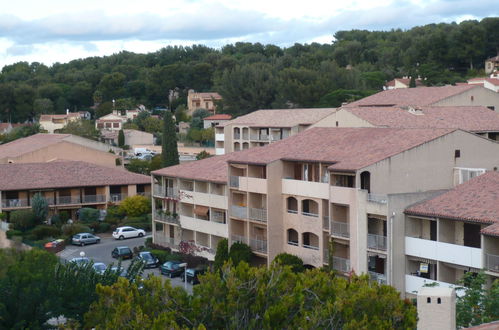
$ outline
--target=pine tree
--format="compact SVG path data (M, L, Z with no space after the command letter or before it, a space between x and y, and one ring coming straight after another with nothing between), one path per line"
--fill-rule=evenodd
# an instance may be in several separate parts
M165 167L171 166L179 164L179 157L177 145L177 140L174 123L171 112L166 112L164 118L163 122L162 147L162 166Z
M118 138L118 145L119 147L123 147L125 144L125 139L124 132L122 129L119 131Z

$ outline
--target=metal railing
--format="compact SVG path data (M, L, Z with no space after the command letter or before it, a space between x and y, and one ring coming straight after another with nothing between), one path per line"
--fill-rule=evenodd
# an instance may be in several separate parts
M306 212L302 211L302 215L308 216L311 217L317 217L320 215L317 213Z
M230 187L233 188L239 188L239 176L230 176Z
M106 202L106 196L104 195L84 195L82 199L82 203L101 203Z
M2 202L2 208L19 207L25 207L29 206L28 204L28 200L26 199L3 199Z
M217 211L213 211L211 212L210 213L211 221L224 224L226 223L226 219L225 214L226 213Z
M319 250L319 247L317 246L315 246L303 244L303 247L308 249Z
M174 238L168 237L163 234L156 233L154 236L154 243L159 245L172 248L176 248L178 245L178 243Z
M155 196L164 197L165 197L165 187L161 185L155 184L154 183L153 189L153 193Z
M178 198L178 190L175 188L171 187L167 187L166 190L166 197L174 198Z
M246 245L247 241L246 237L235 234L232 234L231 237L232 241L235 242L245 243Z
M499 255L487 254L485 254L485 261L486 269L490 271L499 273Z
M56 203L57 205L74 204L80 204L81 202L80 196L60 196L56 198Z
M109 201L114 202L118 202L123 200L128 196L127 194L119 193L111 193L109 197Z
M332 221L331 222L331 234L335 236L348 237L350 237L349 232L349 223L344 222Z
M267 222L267 210L265 209L253 208L249 208L249 219L258 221L263 222Z
M295 246L299 246L299 245L298 241L294 241L288 240L287 244Z
M137 195L140 195L146 197L151 197L151 193L149 192L137 192Z
M380 284L385 284L387 283L387 279L385 274L382 274L371 271L368 271L369 276L372 281L375 281L379 283Z
M176 224L178 225L180 224L178 215L174 216L170 214L168 214L161 212L155 211L154 214L154 219L166 223Z
M241 136L240 133L234 133L234 139L238 140L238 138L239 140Z
M288 209L287 212L289 213L296 214L299 212L296 210Z
M388 237L379 235L373 234L369 234L367 235L368 243L368 248L372 249L381 250L387 250L387 238Z
M330 221L329 216L324 216L323 219L323 229L328 230L329 230L329 223Z
M243 219L247 219L247 208L245 207L233 205L231 207L231 216L237 217Z
M350 270L350 261L349 259L333 256L333 269L346 273L348 273Z
M367 200L371 202L382 204L387 204L387 195L383 195L368 193Z
M250 246L253 251L255 251L263 253L267 253L267 240L263 240L251 238L250 241Z

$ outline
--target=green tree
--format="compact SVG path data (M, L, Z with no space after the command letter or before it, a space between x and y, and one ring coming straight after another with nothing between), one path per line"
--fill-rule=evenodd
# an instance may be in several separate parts
M42 193L36 193L33 197L31 201L32 205L32 210L38 223L42 223L47 220L48 210L48 203L46 199L40 194Z
M119 147L123 147L125 144L125 137L123 129L122 128L119 132L118 137L118 145Z
M229 259L228 242L229 241L225 238L218 242L217 247L216 253L214 261L214 269L216 270L220 270L226 261L227 262Z
M147 160L135 159L131 159L127 165L126 166L126 167L128 171L140 174L146 175L150 175L150 172L151 162Z
M247 244L240 242L235 242L230 246L229 251L229 258L236 267L240 262L245 262L249 263L251 260L252 254L251 249Z
M166 167L179 164L179 157L177 143L177 139L175 129L175 125L171 113L167 112L164 116L163 121L162 144L162 166Z
M302 272L305 270L302 259L294 255L286 253L281 253L276 256L272 262L274 263L278 263L282 265L290 266L293 272L298 273L298 272Z
M33 109L36 115L37 114L49 114L53 112L54 111L54 107L53 103L50 99L44 98L38 98L34 100Z
M28 230L32 228L36 225L36 216L33 212L32 210L28 209L24 210L16 210L11 212L10 221L13 225L13 229L18 230L24 231Z
M207 152L204 150L202 151L196 155L196 160L199 160L211 157L212 155Z
M102 101L110 101L113 99L118 99L124 97L126 92L125 85L126 77L123 73L116 72L115 73L105 74L102 78L98 86L98 90L102 93Z
M62 129L58 130L58 133L71 134L76 135L93 140L99 140L100 133L94 126L93 122L86 120L78 119L80 120L71 121L66 124Z
M136 217L142 215L149 214L151 211L151 206L150 199L144 196L138 195L134 195L136 196L131 196L124 199L119 206L122 211L129 217Z

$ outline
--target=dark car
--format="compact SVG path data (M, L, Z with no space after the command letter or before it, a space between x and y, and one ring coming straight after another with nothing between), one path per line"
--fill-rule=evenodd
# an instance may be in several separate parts
M161 274L165 275L171 278L174 277L182 275L184 271L184 267L180 267L181 262L175 261L168 261L161 265L160 270Z
M206 273L207 269L206 267L197 267L195 268L188 268L185 272L185 277L182 278L182 281L187 280L188 283L197 284L199 284L200 283L198 277L198 275L201 275Z
M120 246L115 248L114 248L111 253L113 258L122 259L132 259L133 255L133 253L131 249L129 247L125 246Z
M151 252L145 251L144 252L140 252L137 256L137 259L143 262L145 268L154 268L158 266L159 262L159 261Z
M94 235L89 233L78 233L72 237L72 244L77 245L83 246L87 244L99 243L100 241L100 237Z

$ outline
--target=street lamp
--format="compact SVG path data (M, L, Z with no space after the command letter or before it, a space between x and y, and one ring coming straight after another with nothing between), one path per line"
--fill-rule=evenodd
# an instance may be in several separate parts
M83 257L81 258L85 257L85 252L83 251L80 252L80 257Z
M183 263L179 264L179 267L183 267L184 269L184 289L187 290L187 278L186 271L187 263Z

